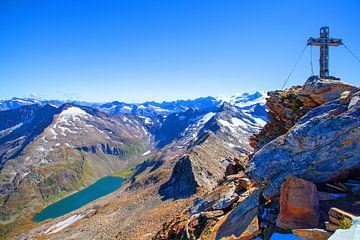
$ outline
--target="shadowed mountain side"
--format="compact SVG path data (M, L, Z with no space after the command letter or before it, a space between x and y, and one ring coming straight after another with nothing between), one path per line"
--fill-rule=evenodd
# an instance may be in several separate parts
M193 174L193 170L192 168L191 161L186 157L182 157L176 164L173 171L169 181L162 185L159 190L159 194L161 195L163 200L172 199L176 200L183 198L187 198L196 193L196 189L198 185Z

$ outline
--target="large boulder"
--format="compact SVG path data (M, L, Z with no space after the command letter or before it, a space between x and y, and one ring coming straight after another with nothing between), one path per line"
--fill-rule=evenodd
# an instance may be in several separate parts
M317 194L316 186L309 182L291 175L289 175L286 181L282 184L281 188L280 201L280 214L279 214L276 222L277 226L283 229L290 230L294 229L311 228L317 227L319 224L319 202Z
M259 201L260 189L253 189L247 197L239 203L237 207L232 210L222 219L214 226L213 231L209 238L210 239L228 239L249 240L254 238L260 235L259 220L258 221L259 205Z
M289 174L294 175L314 183L323 183L344 177L360 168L360 143L358 139L360 138L360 91L353 95L348 103L338 100L331 101L315 108L302 117L288 132L265 145L255 154L246 167L246 173L253 181L265 184L263 195L266 199L271 199L279 195L282 182L284 182Z

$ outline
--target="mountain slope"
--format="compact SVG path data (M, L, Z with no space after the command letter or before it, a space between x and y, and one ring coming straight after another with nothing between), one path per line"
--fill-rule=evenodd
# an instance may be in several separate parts
M134 116L111 116L91 108L74 106L66 104L58 108L48 105L41 108L28 120L9 129L3 131L0 139L1 145L1 156L3 165L0 172L1 198L1 218L3 222L13 221L14 216L18 217L41 208L47 202L51 202L65 195L89 184L101 177L111 174L116 171L133 166L140 162L143 154L151 145L151 138L148 132L141 124L141 120Z

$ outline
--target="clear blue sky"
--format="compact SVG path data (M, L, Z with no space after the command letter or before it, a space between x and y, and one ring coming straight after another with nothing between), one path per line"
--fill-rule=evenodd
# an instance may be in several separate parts
M243 1L223 0L213 1L138 0L102 1L80 0L31 0L0 0L0 98L27 97L33 94L44 98L61 99L76 99L90 101L102 101L117 100L135 102L154 100L184 99L205 96L231 95L241 91L272 90L279 89L289 73L299 54L310 36L317 37L321 26L330 25L330 36L341 38L356 53L360 56L360 0L336 1L325 0L273 1ZM360 81L360 64L341 46L330 50L330 72L348 82L359 85ZM310 50L307 50L287 86L303 83L311 73L310 68ZM318 48L313 48L315 73L318 73Z

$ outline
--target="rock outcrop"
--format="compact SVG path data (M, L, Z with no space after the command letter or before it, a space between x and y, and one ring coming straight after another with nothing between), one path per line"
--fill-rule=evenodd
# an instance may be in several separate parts
M289 89L282 91L278 90L267 93L269 97L266 104L268 108L268 122L260 132L252 137L251 144L254 148L258 150L267 143L284 134L297 123L299 119L312 109L317 107L325 103L338 99L343 92L353 93L360 90L356 87L337 80L327 79L318 79L315 77L310 77L303 86L295 86Z
M279 118L274 126L285 126L284 134L280 136L272 135L270 139L278 137L266 144L255 154L248 164L246 172L253 181L266 185L263 194L266 199L271 199L279 195L281 183L287 178L289 173L314 183L322 183L342 178L355 171L360 167L360 144L358 140L360 136L360 89L338 81L319 79L321 80L308 81L304 86L277 93L277 99L284 94L293 94L300 107L288 112L289 117L284 116L289 108L282 109L284 104L277 102L277 106L269 104L269 120L274 124L275 114ZM294 118L290 117L296 111L304 108L314 108L305 114L301 114ZM346 96L341 96L342 92L347 91ZM274 97L270 97L269 102L273 101ZM296 117L300 119L295 121Z
M283 229L288 230L306 228L313 228L318 227L319 223L319 202L316 187L315 185L302 179L289 175L286 181L282 184L281 188L280 201L280 214L279 214L276 222L277 226Z
M237 156L238 152L235 151L223 144L221 138L211 132L206 132L198 139L189 152L178 161L175 165L170 179L164 184L160 188L159 192L163 199L179 199L189 197L195 193L198 186L206 189L211 190L217 186L219 182L223 179L226 167L233 157Z

